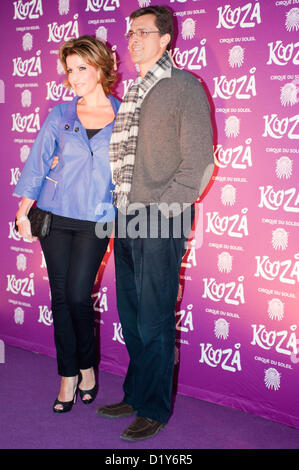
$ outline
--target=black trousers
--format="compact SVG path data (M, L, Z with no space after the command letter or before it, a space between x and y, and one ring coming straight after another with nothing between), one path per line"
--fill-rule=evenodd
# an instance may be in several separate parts
M52 302L52 310L54 330L54 336L57 353L58 373L62 376L76 376L80 369L88 369L96 364L94 324L94 314L91 295L96 275L108 245L109 238L100 239L95 236L95 222L82 221L54 215L50 234L44 239L40 240L47 266Z
M179 285L179 275L182 258L185 252L186 235L175 236L174 227L180 225L182 221L182 214L169 220L169 236L163 236L159 227L154 226L150 219L148 210L144 220L140 219L137 224L142 235L136 237L136 233L125 233L126 229L134 227L134 216L123 215L119 212L116 220L114 245L116 277L117 303L124 338L129 353L130 361L123 387L124 391L124 401L134 407L138 416L150 418L164 423L168 421L170 415L174 361L175 337L175 308ZM189 227L185 228L184 233L189 233L194 217L194 208L192 205ZM168 223L159 212L158 225L162 221Z

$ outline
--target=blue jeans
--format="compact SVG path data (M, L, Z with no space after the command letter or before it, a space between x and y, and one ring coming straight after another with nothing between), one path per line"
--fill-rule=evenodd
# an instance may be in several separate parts
M130 361L123 387L124 391L124 401L134 407L138 416L150 418L164 423L168 421L170 415L174 359L175 337L175 308L179 285L179 276L181 261L185 251L186 236L174 237L173 230L174 217L170 222L169 237L163 238L158 230L158 237L150 238L148 229L145 237L119 236L120 232L132 222L134 216L118 214L115 230L115 239L114 243L116 278L117 300L118 311L124 339L128 350ZM192 206L192 224L194 216L194 207ZM148 224L149 214L148 209L146 217ZM163 215L159 212L159 218L163 219Z

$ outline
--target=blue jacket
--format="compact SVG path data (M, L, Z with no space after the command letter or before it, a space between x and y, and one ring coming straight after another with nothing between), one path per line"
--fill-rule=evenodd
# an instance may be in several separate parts
M107 222L114 220L115 210L112 204L112 192L113 188L109 157L109 145L114 121L100 131L89 140L85 129L82 125L77 115L77 102L80 97L75 97L72 102L58 104L52 109L44 123L33 145L15 189L14 194L36 200L38 207L58 215L84 220L99 222ZM114 96L108 95L116 116L120 104ZM55 155L59 156L59 162L53 170L50 169Z

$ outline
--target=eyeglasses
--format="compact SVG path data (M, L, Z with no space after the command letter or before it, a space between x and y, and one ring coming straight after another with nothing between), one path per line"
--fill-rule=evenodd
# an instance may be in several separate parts
M125 37L128 41L129 40L134 38L135 35L138 39L143 39L147 38L149 34L156 33L160 34L160 31L156 30L154 31L140 30L135 31L137 32L131 31L129 31L126 35L125 33Z

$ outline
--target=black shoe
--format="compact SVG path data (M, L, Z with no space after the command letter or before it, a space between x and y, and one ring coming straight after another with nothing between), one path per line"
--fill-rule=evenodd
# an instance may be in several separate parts
M78 386L79 390L79 393L81 400L84 404L89 404L93 402L96 396L97 392L97 386L95 383L95 385L92 389L88 390L81 390ZM84 399L85 395L90 395L90 398L85 398Z
M129 427L122 433L120 437L125 440L132 441L136 441L143 440L154 437L160 430L165 427L165 423L163 423L147 418L141 417L137 417Z
M73 400L66 402L61 401L57 398L54 403L53 407L53 411L56 413L64 413L70 411L71 411L72 407L76 402L76 393L77 387L74 391L74 393ZM60 409L55 408L56 405L62 405L62 408Z
M102 407L97 410L97 413L103 416L111 418L116 418L128 416L132 415L135 412L132 406L129 405L122 401L122 402L115 404L109 405Z

